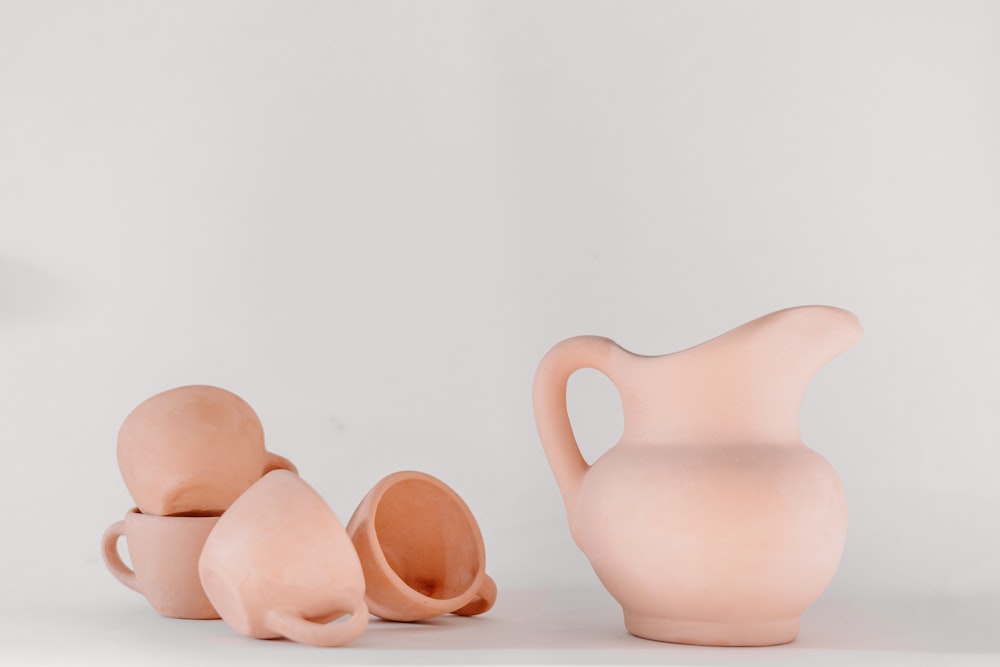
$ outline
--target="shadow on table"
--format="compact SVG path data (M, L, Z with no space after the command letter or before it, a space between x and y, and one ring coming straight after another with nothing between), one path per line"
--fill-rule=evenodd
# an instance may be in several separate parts
M1000 597L894 600L822 599L804 616L799 639L782 647L728 648L679 645L639 639L626 633L618 606L604 591L512 591L502 592L495 609L481 617L446 616L419 623L393 623L372 618L366 633L347 646L335 649L316 648L285 641L259 641L240 636L221 621L186 621L159 617L140 599L90 612L65 610L56 619L42 609L9 616L4 651L19 664L39 664L69 653L99 658L102 664L178 664L247 665L264 664L314 665L342 662L353 664L535 664L838 665L851 661L884 666L932 663L950 665L1000 665Z
M790 646L809 648L951 654L1000 654L1000 597L930 598L890 600L838 600L819 603L805 614L799 639Z
M403 624L374 620L359 644L386 649L474 650L493 649L495 662L525 663L529 662L598 664L603 663L641 664L682 662L694 664L763 664L801 661L807 654L832 663L847 657L844 653L886 653L885 658L898 657L901 664L918 654L982 656L1000 656L1000 598L843 599L821 600L803 616L801 635L795 642L779 647L745 648L700 647L663 643L636 638L626 633L618 606L608 597L574 591L545 593L510 591L506 603L480 618L443 617L418 624Z

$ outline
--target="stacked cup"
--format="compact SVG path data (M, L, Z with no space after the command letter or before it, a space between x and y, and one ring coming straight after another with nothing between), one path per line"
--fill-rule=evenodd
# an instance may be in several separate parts
M261 421L245 401L225 389L190 385L164 392L140 404L127 418L119 433L118 458L124 480L137 506L104 533L103 552L109 571L125 585L143 594L159 614L190 619L222 618L239 633L256 638L285 638L320 646L339 646L354 640L367 626L369 612L388 620L417 621L448 613L469 616L488 612L496 598L496 585L485 572L485 552L481 532L469 508L451 488L428 474L410 471L394 473L381 480L363 499L345 530L320 495L301 479L290 461L265 451ZM117 540L126 537L133 568L126 567L117 552Z
M102 545L105 561L112 574L122 583L144 595L156 611L165 616L196 619L220 618L202 589L198 573L198 557L209 534L230 504L267 472L279 469L296 470L291 461L265 451L263 429L257 414L242 398L224 389L208 386L185 386L163 392L144 401L129 414L118 433L117 457L122 476L136 506L105 532ZM133 568L127 568L118 554L117 540L125 536Z

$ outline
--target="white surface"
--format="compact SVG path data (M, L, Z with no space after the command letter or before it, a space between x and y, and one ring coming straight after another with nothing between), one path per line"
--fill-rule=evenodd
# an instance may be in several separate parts
M261 641L238 636L221 621L188 621L159 617L136 595L94 605L17 610L0 615L0 639L5 647L0 664L201 665L424 664L642 664L709 665L972 665L995 666L1000 660L1000 638L994 622L1000 610L1000 598L941 599L925 598L822 600L804 616L800 637L793 643L776 647L746 648L696 647L638 639L625 631L617 605L602 590L511 590L501 596L492 612L476 618L443 617L414 625L373 620L365 634L345 648L315 648L284 641Z
M115 466L115 432L129 409L154 392L186 383L214 383L242 394L262 416L271 450L290 457L344 521L377 478L408 467L434 473L462 493L483 527L491 573L504 589L593 586L593 573L569 538L561 502L536 438L529 400L533 370L548 347L571 334L604 334L643 354L666 353L697 343L771 310L808 302L841 306L859 313L867 338L816 376L801 410L804 440L833 463L845 483L851 514L847 550L830 594L913 597L1000 595L1000 381L1000 223L1000 4L986 2L534 3L0 2L0 441L3 447L3 593L12 604L73 601L60 619L95 631L105 616L70 614L116 582L100 568L97 537L131 505ZM570 383L571 410L583 449L592 460L617 440L621 418L614 389L597 373L582 372ZM155 639L167 661L184 643Z

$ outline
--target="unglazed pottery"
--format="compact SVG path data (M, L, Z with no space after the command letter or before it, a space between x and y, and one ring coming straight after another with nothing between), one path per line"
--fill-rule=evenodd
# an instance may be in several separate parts
M766 645L790 642L798 635L800 614L823 592L837 568L845 540L847 513L842 485L829 463L802 443L798 426L799 406L809 380L822 366L856 342L863 332L856 316L844 310L820 305L787 309L760 318L696 347L659 357L636 356L605 337L581 336L558 343L541 361L534 380L533 403L540 438L564 500L573 539L589 559L601 582L623 607L626 627L634 635L656 640L707 645ZM581 456L567 414L566 389L569 376L580 367L602 371L620 392L625 427L621 441L590 466Z
M223 619L240 634L262 639L284 637L300 642L320 646L340 646L358 637L368 625L368 610L364 602L365 582L358 556L341 524L322 498L303 480L289 471L279 470L265 475L233 503L220 520L206 542L199 564L200 575L207 595Z
M118 433L117 456L123 479L135 502L144 514L166 515L211 512L220 513L265 473L275 469L296 470L290 461L265 450L263 428L254 410L239 396L219 387L192 385L168 390L145 400L127 416Z
M359 505L348 524L347 530L358 552L366 579L366 600L372 613L384 619L398 621L418 621L449 613L468 616L484 613L492 607L497 593L495 584L485 571L485 549L479 526L466 504L450 487L431 475L413 471L402 471L385 477L373 487Z
M102 550L104 561L111 573L124 585L144 595L156 612L164 616L192 619L216 619L220 617L204 592L199 577L198 562L205 541L218 520L218 516L174 516L168 517L142 514L136 507L127 513L124 520L116 522L105 531L102 540ZM133 569L125 565L118 552L118 539L124 535Z

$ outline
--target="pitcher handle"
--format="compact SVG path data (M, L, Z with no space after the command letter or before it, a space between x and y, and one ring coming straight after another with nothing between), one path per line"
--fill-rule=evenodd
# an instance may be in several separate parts
M564 501L572 530L576 496L585 474L590 467L582 456L569 419L566 400L566 391L569 378L577 370L587 368L598 370L615 382L612 372L614 357L623 350L613 340L597 336L577 336L558 343L543 357L536 372L533 385L533 403L536 425L547 459L555 477Z

